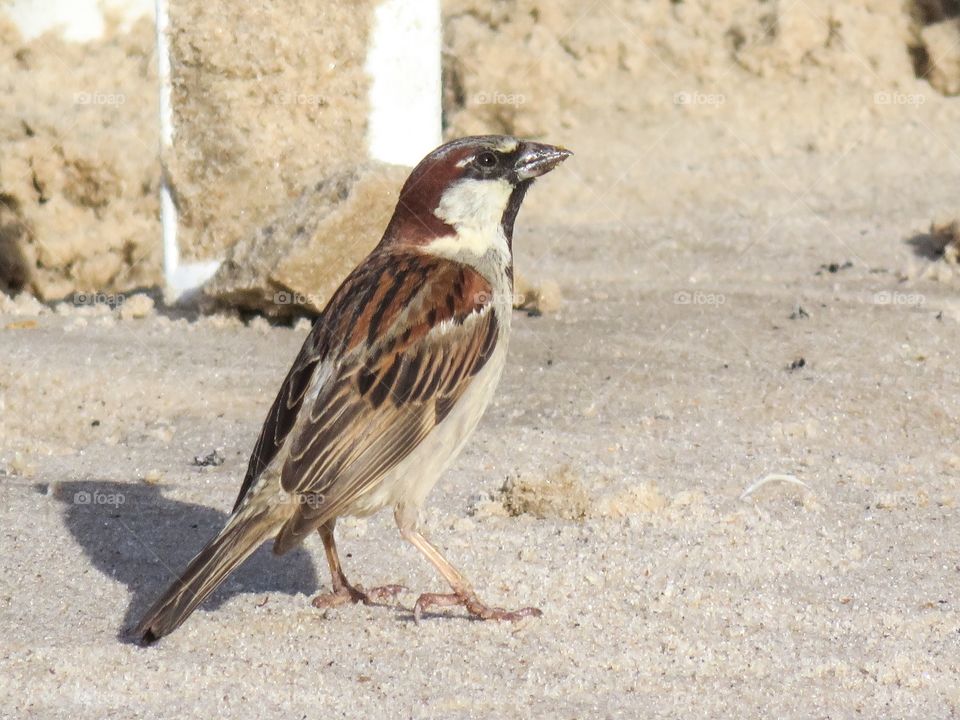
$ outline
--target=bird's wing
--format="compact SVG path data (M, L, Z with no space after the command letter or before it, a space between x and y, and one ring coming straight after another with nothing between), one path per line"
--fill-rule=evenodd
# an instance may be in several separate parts
M395 255L384 253L372 257L352 272L333 295L324 311L314 324L286 377L268 413L249 461L247 471L233 509L237 510L260 475L275 458L293 429L310 386L318 388L324 384L327 375L338 357L358 345L361 339L355 331L365 310L374 300L374 294L383 275L396 263L396 269L404 269L405 263L396 261Z
M310 345L288 376L290 390L282 389L276 404L293 407L285 398L296 398L296 417L292 421L281 413L280 420L291 426L284 441L290 444L281 472L281 485L298 499L295 511L275 542L274 551L283 552L360 496L405 458L446 415L493 353L498 337L498 321L489 283L469 267L447 260L394 252L371 258L346 281L333 299L305 345ZM295 371L314 363L309 382L300 380ZM272 427L282 427L271 412L261 437ZM270 441L277 443L275 430Z
M315 333L319 334L318 327L322 329L323 315L315 323L313 330L305 342L282 384L279 392L268 413L248 463L248 468L233 509L235 512L256 480L280 450L295 422L311 380L319 364L320 358L314 350Z

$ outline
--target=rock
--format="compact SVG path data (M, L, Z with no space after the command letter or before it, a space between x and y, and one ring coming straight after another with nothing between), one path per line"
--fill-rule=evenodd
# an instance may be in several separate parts
M532 316L538 316L547 313L553 313L558 311L562 305L562 293L558 284L552 280L542 280L539 285L535 285L524 276L518 273L515 278L514 289L514 299L513 308L523 310Z
M155 29L152 20L142 19L128 29L111 26L100 39L85 43L69 42L52 33L26 41L0 11L0 69L8 111L0 119L0 290L12 294L25 290L46 301L60 300L78 291L120 291L154 285L162 279L158 189L160 175L155 62L147 62L155 50Z
M141 293L137 293L128 298L118 306L118 313L121 320L129 320L146 318L153 314L154 308L154 302L152 298L145 294Z
M219 449L215 449L208 453L195 456L193 464L198 467L207 467L211 466L216 467L222 465L226 461Z
M14 297L0 293L0 313L18 316L37 316L47 314L51 312L49 308L41 303L34 297L26 292L22 292Z
M341 281L379 241L394 209L400 188L410 169L379 163L368 163L330 174L310 187L286 210L270 223L234 246L216 274L203 288L204 296L218 306L237 306L276 317L319 312Z
M162 483L165 475L158 469L154 468L147 471L141 480L146 484L151 485L156 485Z
M544 280L541 284L537 299L537 309L543 313L553 313L558 311L562 304L562 295L558 282L551 280Z
M582 520L592 513L590 496L579 474L571 467L565 465L556 467L542 475L524 475L508 479L502 488L500 502L508 515L515 516L529 514L542 519L555 519Z
M725 102L724 81L734 80L735 67L776 84L795 77L889 88L914 81L914 72L907 46L915 34L910 12L902 0L872 0L868 3L838 3L822 0L795 2L746 2L742 0L683 0L638 3L631 0L605 0L599 13L576 1L508 0L494 4L480 0L444 0L444 111L450 134L501 132L568 142L569 129L575 131L568 144L575 149L579 128L590 126L599 108L625 112L632 118L661 115L675 104L685 104L688 111ZM732 100L742 94L742 82L727 84ZM638 79L643 78L644 92L631 91ZM668 89L657 82L665 76L673 80Z
M935 221L931 224L930 233L933 249L942 255L946 262L953 265L960 264L960 220L955 219L944 222Z
M175 189L180 216L178 238L184 261L228 257L232 246L284 210L319 174L365 160L367 153L366 135L370 78L364 69L375 3L370 0L245 4L170 0L169 29L174 137L172 151L165 158L166 169Z
M921 36L927 57L927 65L925 76L933 87L945 95L960 95L960 20L955 18L923 27Z

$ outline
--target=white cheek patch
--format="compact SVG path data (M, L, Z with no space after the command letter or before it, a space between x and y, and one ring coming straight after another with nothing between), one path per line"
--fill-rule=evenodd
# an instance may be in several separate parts
M440 219L458 229L491 230L498 228L510 197L513 187L504 179L464 179L456 182L444 192L434 213Z
M439 238L428 245L431 252L463 261L470 257L479 258L491 252L509 259L509 249L500 224L513 188L505 179L488 180L465 179L457 182L444 192L434 214L457 231L456 235Z

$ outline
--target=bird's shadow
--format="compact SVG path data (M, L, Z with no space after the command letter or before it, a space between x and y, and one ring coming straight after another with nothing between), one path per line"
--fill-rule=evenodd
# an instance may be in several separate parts
M228 514L207 507L165 498L158 486L112 482L79 481L60 483L54 496L63 503L66 526L99 571L126 585L131 597L117 635L124 642L134 641L129 632L131 627L186 566L191 559L224 525ZM214 610L234 596L245 593L275 592L292 595L313 593L317 588L317 578L312 560L304 548L297 548L280 557L273 555L268 543L260 548L201 605L201 609ZM38 491L48 492L43 485Z

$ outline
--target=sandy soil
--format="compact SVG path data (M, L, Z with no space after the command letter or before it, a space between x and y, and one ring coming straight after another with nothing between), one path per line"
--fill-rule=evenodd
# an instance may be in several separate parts
M513 627L472 622L455 609L412 623L414 593L443 587L426 563L399 539L388 514L341 524L347 574L362 584L401 583L411 588L396 607L352 607L320 614L308 599L328 582L319 541L279 560L263 549L176 633L149 650L123 642L123 631L224 520L263 415L306 330L220 316L186 318L129 297L114 311L98 297L90 307L49 309L25 299L4 301L0 318L0 468L0 627L0 717L129 717L131 705L150 717L194 716L198 707L224 717L266 717L375 716L950 717L960 713L960 482L957 276L945 262L923 257L928 220L954 202L957 163L933 129L879 157L869 143L842 155L812 152L764 161L745 152L698 167L684 142L695 130L684 124L657 147L675 147L674 172L721 179L734 204L688 194L685 204L630 217L604 205L602 184L583 175L590 151L535 188L517 231L520 271L559 282L565 301L558 313L516 316L510 361L499 395L467 450L433 493L424 519L433 536L493 603L540 605L545 617ZM556 196L578 197L595 222L539 223ZM745 489L770 474L787 474L804 483L770 482L743 499ZM194 464L217 448L226 460L219 467Z

